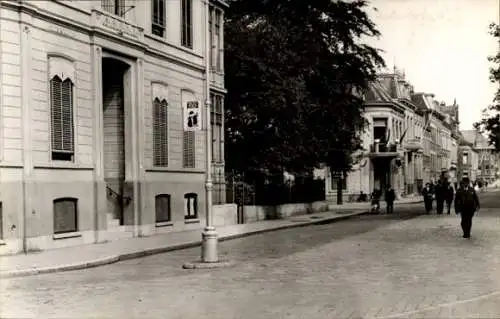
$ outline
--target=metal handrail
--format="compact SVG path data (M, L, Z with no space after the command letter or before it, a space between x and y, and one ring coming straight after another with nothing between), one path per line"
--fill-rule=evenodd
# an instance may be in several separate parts
M132 198L127 196L124 196L120 194L115 191L108 185L106 185L107 194L111 193L112 196L116 198L121 200L123 202L127 204L131 202L132 200Z

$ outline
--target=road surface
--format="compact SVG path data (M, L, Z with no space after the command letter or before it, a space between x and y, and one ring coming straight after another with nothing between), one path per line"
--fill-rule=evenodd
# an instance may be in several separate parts
M207 270L182 270L182 263L199 259L199 248L172 252L91 269L18 278L2 279L0 283L0 317L5 318L238 318L246 319L271 318L500 318L500 192L481 194L482 210L474 221L471 240L463 239L459 227L459 218L453 214L444 216L428 215L411 218L422 212L423 204L408 205L395 216L363 216L342 222L277 231L220 243L221 255L236 261L236 265L230 268Z

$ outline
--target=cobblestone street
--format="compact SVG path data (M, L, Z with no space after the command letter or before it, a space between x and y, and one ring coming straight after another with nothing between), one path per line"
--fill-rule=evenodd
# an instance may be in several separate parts
M220 243L221 256L237 261L236 265L230 268L210 270L182 270L181 263L199 258L199 247L119 263L92 269L18 278L2 279L0 300L2 318L200 318L305 318L496 318L500 316L500 208L499 192L482 193L482 209L474 222L471 240L462 239L458 218L455 214L445 216L427 215L411 218L423 210L422 204L411 205L401 211L399 216L362 216L338 223L283 230Z

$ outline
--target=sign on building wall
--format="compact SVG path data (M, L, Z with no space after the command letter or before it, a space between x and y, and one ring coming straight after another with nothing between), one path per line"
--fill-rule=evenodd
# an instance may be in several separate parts
M201 106L199 101L193 100L189 100L183 103L183 109L184 131L198 131L202 129L202 123Z

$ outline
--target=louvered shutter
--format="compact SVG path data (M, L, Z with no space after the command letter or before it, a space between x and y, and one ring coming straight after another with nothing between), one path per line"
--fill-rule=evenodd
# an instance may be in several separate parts
M62 150L62 129L63 125L62 120L62 107L61 109L62 102L62 82L59 77L55 77L50 81L51 89L51 135L52 151L57 152Z
M73 86L72 82L67 78L62 84L62 103L61 107L62 111L61 113L62 119L62 151L70 153L73 153L74 149L73 126Z
M195 168L195 132L193 131L186 131L184 132L183 141L183 163L185 168Z
M155 200L156 216L156 222L166 222L171 220L170 207L170 195L166 194L160 194L162 195L157 195Z
M74 151L73 126L73 83L68 79L63 82L56 76L50 81L51 85L51 133L52 151L56 153L61 153L72 154Z
M156 166L161 166L165 167L168 166L168 104L165 100L159 101L159 99L155 99L153 107L154 111L153 116L153 124L154 164Z

